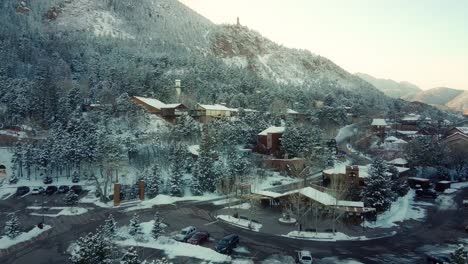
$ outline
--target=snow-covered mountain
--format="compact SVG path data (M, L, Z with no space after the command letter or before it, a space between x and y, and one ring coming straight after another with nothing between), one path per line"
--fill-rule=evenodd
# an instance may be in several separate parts
M300 86L308 83L327 82L333 82L342 88L350 90L375 89L372 85L349 73L325 57L313 54L307 50L301 50L288 48L277 44L258 33L244 26L238 25L221 25L213 37L214 44L212 49L216 56L221 57L228 64L251 70L264 78L272 80L280 83Z
M373 86L359 78L347 72L329 60L305 50L290 49L277 44L244 26L230 25L216 25L181 3L175 0L131 0L127 1L69 0L58 0L55 6L56 14L49 19L52 30L65 31L88 31L100 36L160 41L183 46L189 51L197 51L207 55L213 55L222 59L227 65L244 68L252 71L261 77L283 84L299 86L305 85L312 86L318 83L325 83L349 90L370 91L378 93Z
M461 111L468 106L468 92L461 90L451 88L443 87L439 87L419 92L412 95L404 96L401 98L410 101L416 101L444 108L449 108L457 111Z
M423 91L419 87L411 83L403 81L404 82L399 82L389 79L384 79L376 78L370 75L363 73L356 73L355 75L359 77L368 82L387 95L396 98L407 96L411 96L417 93Z

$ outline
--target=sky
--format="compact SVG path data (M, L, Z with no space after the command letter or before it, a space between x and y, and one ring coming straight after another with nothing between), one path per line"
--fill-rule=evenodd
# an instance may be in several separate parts
M351 73L362 72L376 77L411 82L423 89L438 87L447 87L468 90L468 1L464 0L179 0L215 23L235 23L238 16L241 24L259 32L266 37L287 47L305 49L330 59Z

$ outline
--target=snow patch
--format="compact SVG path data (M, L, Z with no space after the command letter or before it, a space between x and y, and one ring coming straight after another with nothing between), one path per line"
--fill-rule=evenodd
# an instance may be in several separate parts
M216 218L236 226L254 231L259 232L262 226L262 224L257 223L247 220L243 219L239 219L229 215L218 215Z
M217 194L206 194L202 196L192 196L176 197L160 194L161 195L157 195L155 198L148 200L142 201L139 205L130 207L124 210L126 212L151 208L156 205L162 205L173 204L177 202L186 201L206 201L219 198L220 196Z
M8 238L10 237L4 236L0 239L0 249L6 249L17 244L30 240L38 236L42 233L52 228L50 227L52 226L44 225L43 229L39 229L38 227L35 227L29 231L21 234L15 238L13 239Z

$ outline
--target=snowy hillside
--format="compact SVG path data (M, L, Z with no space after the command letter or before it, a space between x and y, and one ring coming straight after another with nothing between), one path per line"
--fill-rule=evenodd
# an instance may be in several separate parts
M313 85L322 82L329 82L334 84L339 87L350 90L365 89L372 90L376 89L371 85L357 77L350 74L328 59L312 53L306 50L291 49L277 44L244 26L230 25L222 25L214 35L214 44L212 49L216 56L221 57L227 64L249 69L256 73L261 77L275 81L279 83L301 86L307 84Z
M402 97L404 99L410 101L416 101L445 108L447 107L453 110L461 111L464 106L468 106L468 96L466 91L443 87L440 87L424 91L422 91L416 94Z
M399 98L403 96L410 96L422 91L419 87L415 85L408 82L397 82L393 80L389 79L380 79L364 73L356 73L355 75L368 82L387 95L395 98Z
M76 0L72 1L68 0L59 0L50 8L55 8L57 16L53 16L49 19L52 29L60 31L87 31L93 33L98 36L105 36L117 38L135 38L149 40L156 40L160 41L180 44L189 49L195 48L205 50L208 44L207 36L212 30L215 25L205 18L201 16L178 1L172 0L140 0L118 1Z

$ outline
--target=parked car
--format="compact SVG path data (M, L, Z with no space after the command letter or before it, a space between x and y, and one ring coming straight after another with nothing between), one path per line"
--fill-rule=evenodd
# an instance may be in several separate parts
M185 242L197 231L196 227L192 226L188 226L190 227L183 228L180 233L175 236L174 239L178 241Z
M304 250L297 252L297 263L304 264L309 264L313 263L313 259L310 251Z
M67 193L70 189L70 187L65 185L61 186L59 186L58 191L58 193Z
M431 255L427 255L426 260L427 263L432 264L439 264L450 263L451 260L449 256L445 255L437 254L429 254Z
M419 189L417 190L416 191L416 195L419 197L426 197L433 198L433 199L437 198L437 193L434 191L430 189Z
M70 190L74 191L76 194L80 194L82 191L82 187L78 185L74 185L72 186L71 186Z
M48 186L45 191L45 192L47 195L51 195L55 193L56 191L57 193L58 188L55 186Z
M43 183L46 184L51 184L53 181L52 177L46 177L43 179Z
M31 190L31 194L36 195L44 193L44 191L45 191L43 187L35 187Z
M16 193L17 196L21 196L26 194L30 192L30 188L26 186L21 186L17 188Z
M196 231L187 241L187 242L192 244L199 245L208 240L210 236L211 235L207 232L203 231Z
M73 177L72 179L72 183L78 183L80 180L80 178L78 177Z
M17 177L13 177L9 179L9 184L16 184L17 183L19 179Z
M220 253L227 254L228 254L232 253L233 249L237 246L240 240L239 241L239 236L234 234L232 234L227 236L226 236L217 242L215 246L215 250Z

